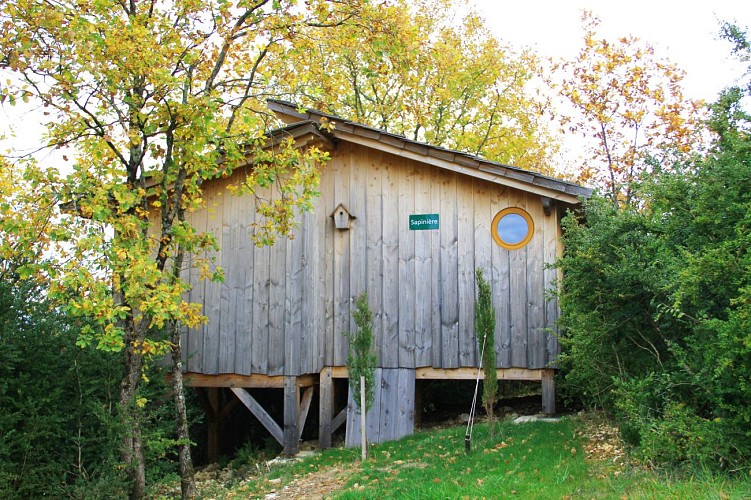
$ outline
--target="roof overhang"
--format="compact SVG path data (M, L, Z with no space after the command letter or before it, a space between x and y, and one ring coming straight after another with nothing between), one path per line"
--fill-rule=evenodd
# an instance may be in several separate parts
M579 204L581 199L591 196L592 190L574 183L565 181L513 166L505 165L465 153L434 146L391 133L314 110L302 109L293 103L280 100L271 99L267 101L269 107L281 120L291 125L281 130L302 128L306 123L313 126L321 136L332 136L336 139L358 144L451 171L547 197L569 204ZM334 125L332 130L330 126L325 133L318 127L323 119Z

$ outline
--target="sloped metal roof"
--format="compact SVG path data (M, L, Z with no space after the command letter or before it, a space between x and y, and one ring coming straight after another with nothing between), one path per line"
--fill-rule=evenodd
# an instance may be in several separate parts
M319 125L323 119L334 124L333 130L319 131L322 136L361 144L439 167L495 182L574 204L578 203L580 198L592 196L592 189L521 168L491 161L475 155L448 149L409 139L404 136L361 124L333 115L310 109L302 109L294 103L270 98L267 102L270 109L290 126L268 134L272 136L285 130L305 128L308 132L312 129L304 125L312 123Z

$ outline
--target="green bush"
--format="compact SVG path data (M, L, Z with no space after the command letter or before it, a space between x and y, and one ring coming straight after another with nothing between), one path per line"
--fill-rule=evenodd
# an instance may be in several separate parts
M96 490L111 496L122 495L116 470L117 430L113 424L117 398L117 388L120 376L119 365L111 355L83 350L75 346L74 325L69 324L62 316L47 310L44 304L36 300L36 291L22 286L0 283L0 498L32 498L42 496L83 496L87 486L97 483Z
M565 255L558 261L564 276L561 297L561 368L565 393L579 396L586 404L602 406L618 419L624 437L644 459L655 463L734 471L748 470L751 465L751 328L751 135L751 118L740 110L739 103L744 93L736 90L726 92L715 108L711 126L718 140L706 156L655 171L634 188L642 201L639 205L617 209L598 196L586 202L580 214L569 214L564 221Z
M121 354L81 348L75 345L79 325L54 310L50 312L40 292L21 283L0 282L0 498L37 498L42 496L84 498L121 498L127 496L128 487L124 480L119 454L122 436L117 415L122 367ZM148 372L149 384L144 384L140 396L146 399L143 434L149 479L155 481L176 471L174 427L174 407L160 367L152 366ZM192 415L197 413L194 405Z

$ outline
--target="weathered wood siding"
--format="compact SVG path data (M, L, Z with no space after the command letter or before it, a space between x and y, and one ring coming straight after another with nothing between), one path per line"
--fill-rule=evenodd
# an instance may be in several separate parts
M369 443L377 443L396 440L414 433L415 393L415 374L413 369L397 369L377 368L374 375L375 385L372 405L366 416L366 432ZM361 414L359 403L355 404L351 388L349 387L345 439L345 446L350 447L361 446Z
M256 217L253 197L236 197L224 191L233 178L206 183L206 209L190 214L197 229L213 231L221 248L215 260L224 270L224 283L201 282L194 269L185 272L192 286L189 299L203 304L209 323L185 334L186 368L193 372L285 375L316 373L324 366L340 366L346 363L347 342L341 333L355 328L351 315L355 297L366 290L374 313L374 329L380 368L451 368L477 365L477 354L474 332L475 268L481 267L491 282L497 318L496 343L498 367L545 368L554 360L558 347L556 339L547 333L558 317L558 305L545 299L557 273L545 268L559 254L559 222L556 210L545 216L540 196L445 170L347 142L340 142L323 174L315 210L303 216L292 240L281 239L272 247L255 247L250 239L251 225ZM510 206L525 208L535 221L535 235L523 249L508 251L494 243L489 229L495 213ZM439 213L439 230L409 231L408 215ZM330 213L342 202L354 217L349 230L336 230Z

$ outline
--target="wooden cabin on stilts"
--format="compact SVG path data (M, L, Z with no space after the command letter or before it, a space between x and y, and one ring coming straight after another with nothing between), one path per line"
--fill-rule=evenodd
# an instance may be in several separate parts
M224 269L224 283L205 282L188 269L191 302L201 303L208 322L198 329L185 331L182 339L187 384L200 389L209 424L209 458L216 458L223 418L242 404L290 454L297 452L304 426L317 419L320 447L331 447L333 432L346 424L346 444L359 445L360 433L354 406L347 403L347 332L356 329L352 317L355 298L366 290L374 316L374 331L377 360L375 400L368 417L368 440L374 442L396 439L413 433L421 380L475 379L479 356L474 330L475 270L481 267L491 285L497 325L495 339L498 379L539 381L542 385L542 412L555 413L554 373L558 344L554 334L559 313L557 302L547 293L556 285L557 271L548 267L561 253L561 216L591 192L582 186L434 146L311 110L303 111L291 103L271 99L269 106L288 126L270 134L270 139L292 136L301 148L313 144L330 152L331 159L324 168L314 209L302 215L293 239L280 239L271 247L255 247L249 234L256 216L253 196L233 196L225 192L241 173L204 183L206 208L190 214L194 227L216 234L220 248L216 261ZM252 393L260 389L273 389L281 394L284 408L274 414ZM335 127L318 127L323 118Z

